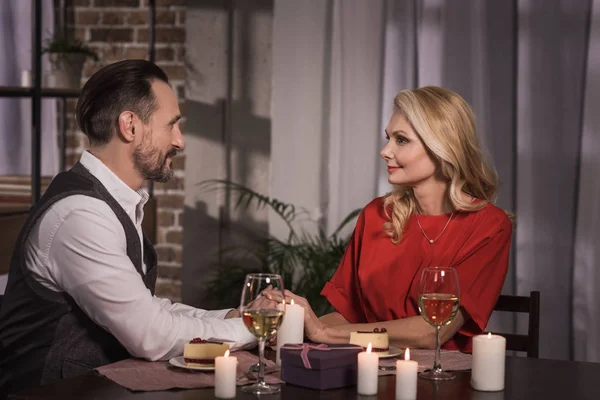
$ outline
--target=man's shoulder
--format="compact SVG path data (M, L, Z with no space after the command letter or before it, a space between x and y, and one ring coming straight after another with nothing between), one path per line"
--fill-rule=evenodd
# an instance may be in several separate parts
M52 253L51 249L63 246L74 246L76 242L80 244L84 242L97 243L97 233L102 225L107 226L110 230L105 236L122 239L122 235L119 231L118 221L108 205L100 199L93 197L79 194L75 194L62 198L54 203L37 219L28 235L26 243L27 261L28 267L42 284L55 291L62 291L61 287L56 280L57 273L53 268L54 264L49 261Z
M95 197L82 194L72 194L74 195L67 196L57 201L49 207L47 212L40 219L55 219L57 222L66 220L69 216L77 216L83 219L94 214L105 215L109 216L114 215L109 205L101 199Z
M39 241L44 242L51 239L59 229L71 231L75 234L90 232L94 232L94 226L101 225L120 227L117 217L106 202L96 197L79 194L73 194L57 201L48 208L38 219L29 236L30 241L35 238Z
M87 172L87 170L82 165L77 164L72 169L58 173L52 180L43 197L52 197L63 194L63 193L74 192L82 193L94 191L94 183ZM84 171L84 173L78 173L74 171Z

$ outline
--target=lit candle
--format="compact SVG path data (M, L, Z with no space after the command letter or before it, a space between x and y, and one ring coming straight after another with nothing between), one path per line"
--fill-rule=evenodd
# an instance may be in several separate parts
M489 334L487 335L478 335L473 338L472 357L471 385L475 390L484 391L499 391L504 389L505 371L505 362L506 340L503 336Z
M416 399L417 391L417 382L418 362L416 361L410 360L410 353L407 347L404 357L404 360L396 360L396 400L409 400Z
M236 398L236 380L237 358L229 356L229 350L227 350L223 356L219 356L215 358L215 397L225 399Z
M366 351L358 353L358 379L357 392L361 395L373 395L377 394L378 388L378 376L379 356L371 351L373 344L369 343Z
M293 298L290 304L285 306L285 312L282 323L277 332L276 357L276 361L277 365L281 366L280 349L284 344L294 344L303 343L304 337L304 309L301 305L294 304ZM279 308L283 308L280 305Z

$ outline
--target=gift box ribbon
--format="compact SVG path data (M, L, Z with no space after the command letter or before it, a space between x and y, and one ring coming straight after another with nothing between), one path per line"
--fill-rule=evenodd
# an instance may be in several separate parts
M316 345L308 343L304 343L302 344L285 344L281 349L297 350L301 350L300 356L304 366L307 369L312 369L308 354L310 350L324 351L339 350L358 349L358 346L346 347L330 347L326 344L322 344Z

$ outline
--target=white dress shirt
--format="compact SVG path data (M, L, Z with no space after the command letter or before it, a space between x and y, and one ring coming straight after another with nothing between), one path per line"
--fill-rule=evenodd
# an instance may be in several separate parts
M236 349L254 344L256 340L243 324L241 318L223 319L230 310L207 311L153 296L147 288L127 255L125 231L113 211L104 201L84 195L72 195L56 202L38 220L27 241L26 263L34 278L50 290L68 293L91 319L115 336L124 347L134 356L151 360L162 360L183 354L183 345L195 337L224 339L235 342L231 349ZM87 150L81 157L80 163L100 181L131 218L141 238L142 232L143 207L149 196L144 190L136 192L119 179L111 170Z

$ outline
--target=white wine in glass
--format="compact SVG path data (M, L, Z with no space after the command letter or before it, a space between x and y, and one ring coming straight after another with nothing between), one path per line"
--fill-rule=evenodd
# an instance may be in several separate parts
M440 348L439 337L441 327L450 323L454 318L458 310L460 302L460 298L458 278L456 272L453 268L443 267L428 267L423 270L421 277L419 292L419 309L423 319L436 329L436 346L434 364L432 368L418 375L423 378L435 380L442 380L453 379L455 375L449 372L443 371L440 359Z
M282 310L277 309L273 310L269 309L260 309L256 310L243 311L242 317L245 325L253 335L259 339L263 338L267 339L274 335L281 324L284 313Z
M419 296L419 309L424 319L434 327L448 325L453 319L458 311L459 303L459 296L452 294L423 294Z
M284 298L284 290L283 281L280 275L272 274L256 273L258 274L248 274L245 279L244 285L241 297L240 310L244 324L251 334L252 334L258 339L259 351L259 364L258 379L256 384L242 387L242 391L251 393L256 395L276 393L280 391L279 385L267 385L264 379L264 354L265 342L270 338L275 335L282 321L285 310L285 302L278 304L270 300L264 295L266 291L276 291L280 298Z

